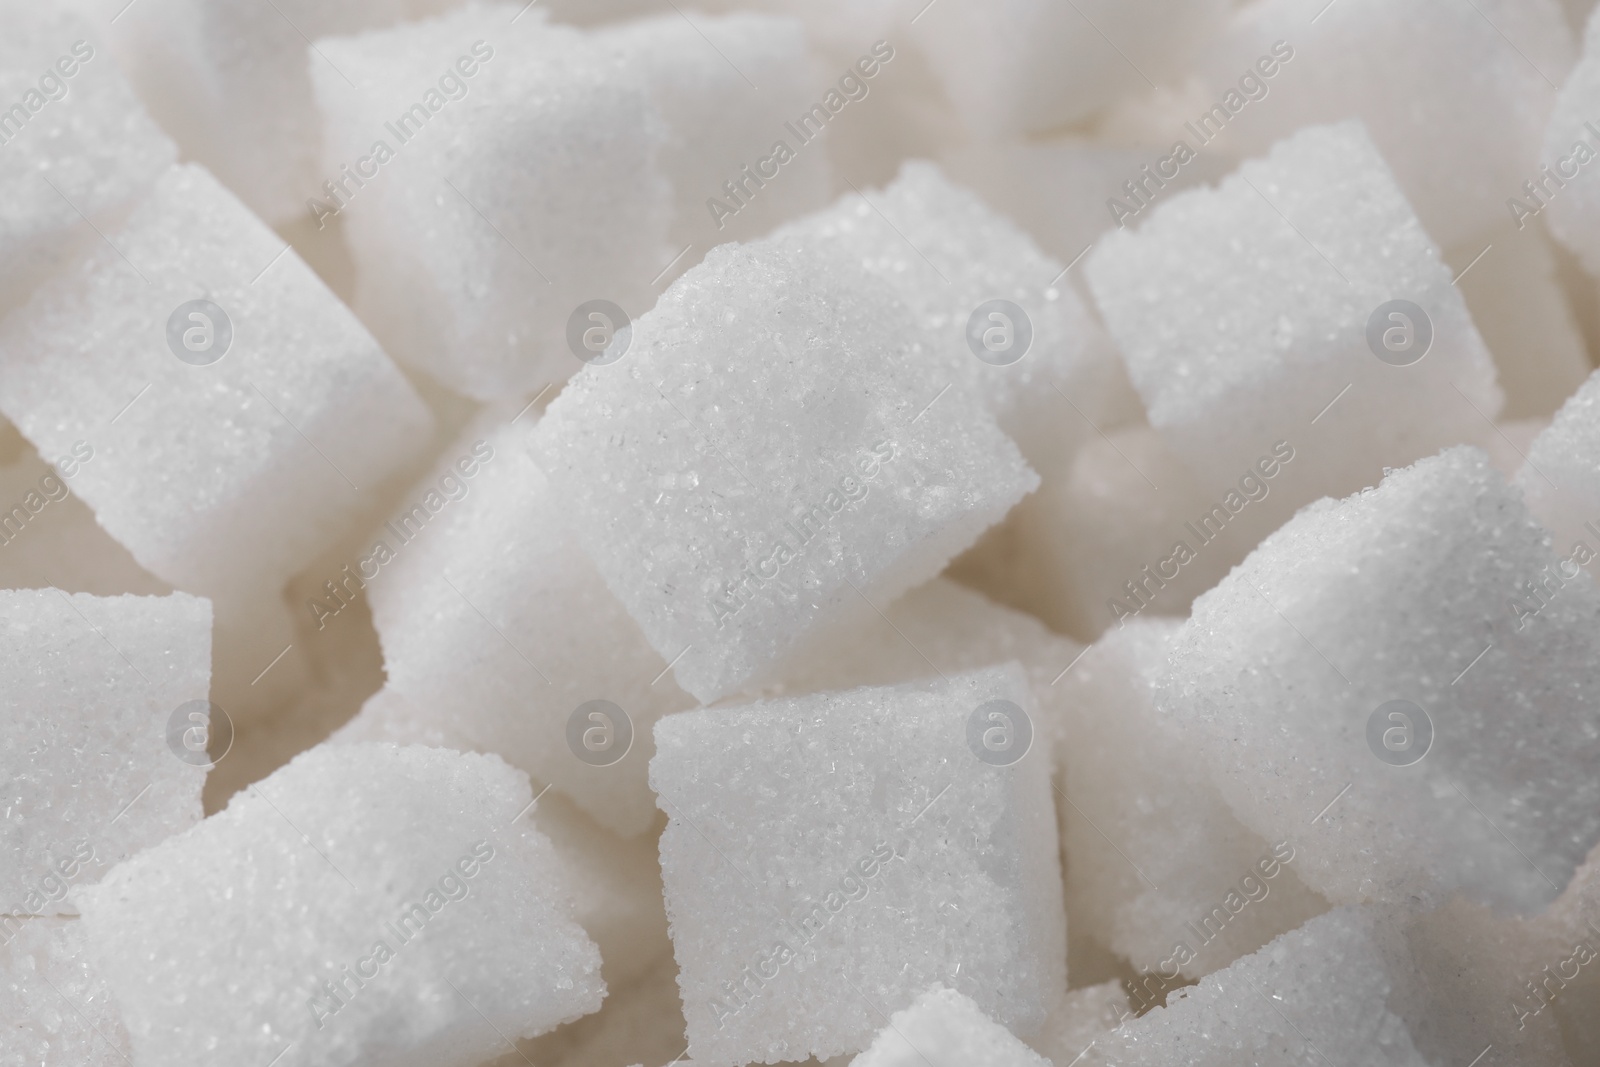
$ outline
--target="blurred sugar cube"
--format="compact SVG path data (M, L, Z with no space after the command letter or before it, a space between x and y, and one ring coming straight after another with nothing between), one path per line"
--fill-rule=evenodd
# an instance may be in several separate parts
M0 192L0 312L7 309L52 272L98 241L93 226L105 226L141 198L176 156L174 145L146 114L96 32L75 12L18 0L0 3L0 20L7 28L0 50Z
M715 18L673 12L600 30L593 40L627 69L643 71L667 132L657 161L672 187L675 206L669 236L675 253L691 243L702 252L717 242L758 237L778 222L826 203L832 188L832 170L827 148L802 141L792 126L812 107L818 78L805 30L798 19L743 12Z
M867 1050L851 1061L851 1067L1050 1067L1048 1062L987 1016L969 997L938 984L917 998L910 1006L894 1014Z
M213 725L206 699L209 679L211 612L207 601L180 593L164 597L102 597L37 589L0 591L0 782L5 782L0 844L0 915L70 914L69 888L99 879L112 865L200 821L200 794L207 766L207 732Z
M1192 616L1173 641L1157 704L1181 732L1242 822L1268 839L1293 842L1299 877L1334 902L1439 902L1455 891L1502 910L1533 913L1556 896L1600 837L1600 810L1592 768L1600 743L1592 718L1596 680L1586 666L1600 653L1591 619L1600 611L1600 592L1578 567L1555 588L1541 585L1561 563L1519 497L1473 448L1456 448L1393 473L1375 490L1306 507L1195 605Z
M1553 589L1549 578L1541 574L1535 579L1542 593L1558 590L1565 580L1600 554L1600 535L1593 531L1600 527L1600 372L1595 372L1567 399L1548 426L1534 438L1514 482L1527 501L1529 509L1554 533L1554 550L1561 560Z
M505 1039L532 1036L597 1008L604 991L595 948L573 920L567 884L548 838L519 819L533 801L526 777L494 757L370 744L316 747L234 798L225 810L115 869L100 886L79 893L93 961L120 1001L137 1060L148 1064L271 1062L309 1064L406 1057L468 1067L503 1049Z
M34 1067L115 1067L129 1063L131 1051L117 1002L88 960L82 925L78 920L0 915L0 1017L6 1020L5 1062Z
M1008 665L923 682L794 697L668 716L658 723L650 778L669 821L660 844L668 911L688 1027L689 1055L696 1063L725 1064L827 1057L864 1048L883 1023L874 1010L898 1012L936 981L965 993L997 1021L1023 1035L1038 1029L1064 989L1065 936L1047 752L1028 750L1034 705L1021 668Z
M928 380L979 396L1030 462L1044 476L1067 465L1080 442L1090 436L1118 372L1109 342L1072 287L1063 286L1063 265L1042 253L1029 237L971 193L952 184L935 164L916 161L905 164L896 180L880 191L848 194L830 208L784 227L777 236L845 249L871 274L890 283L933 340L920 373Z
M1293 837L1270 841L1240 824L1194 758L1192 749L1156 708L1156 687L1177 620L1133 620L1103 636L1059 682L1067 714L1056 748L1065 790L1058 805L1067 875L1067 906L1078 930L1100 940L1140 971L1132 995L1142 1007L1158 1001L1181 980L1213 972L1327 909L1327 903L1307 889L1295 870L1296 850Z
M869 617L877 607L933 575L1038 483L1036 476L975 398L924 372L927 340L891 288L824 248L776 238L753 246L721 246L673 285L651 313L633 324L625 352L616 340L603 365L590 365L562 391L535 430L534 449L583 548L687 691L703 701L774 680L831 628Z
M1224 0L1080 0L1063 6L1046 0L1007 0L997 5L974 0L954 0L917 12L911 32L965 121L968 134L975 140L994 140L1008 134L1047 132L1091 115L1123 95L1180 72L1208 39L1222 29L1229 9Z
M1508 220L1507 197L1517 195L1525 180L1540 180L1540 136L1576 51L1558 0L1501 0L1463 5L1450 0L1362 0L1326 5L1324 0L1267 0L1238 8L1227 31L1207 50L1201 65L1216 95L1216 106L1191 120L1204 137L1239 155L1258 153L1307 125L1361 119L1433 241L1444 247L1475 242L1481 250L1493 230ZM1342 269L1345 263L1307 230ZM1280 203L1289 216L1305 229L1302 218Z
M1122 981L1112 980L1071 990L1065 993L1030 1044L1054 1065L1074 1064L1103 1033L1118 1026L1124 1019L1133 1015Z
M355 598L366 585L383 650L389 690L404 696L408 707L385 702L363 711L358 728L369 738L428 743L434 723L461 747L497 753L539 781L555 785L612 831L631 836L646 830L656 815L647 780L652 725L661 715L696 705L671 679L667 661L653 649L570 533L546 478L526 452L535 415L494 410L474 422L442 453L439 463L402 499L416 502L373 532L369 550L335 582L335 592ZM588 733L592 721L579 708L604 701L608 735ZM321 597L324 612L339 605ZM430 518L427 500L440 505Z
M1384 468L1416 461L1444 446L1486 438L1503 401L1493 364L1440 257L1359 122L1305 129L1246 165L1214 190L1193 190L1160 202L1138 228L1106 236L1088 259L1087 277L1154 426L1202 479L1208 491L1238 481L1265 452L1285 445L1297 453L1294 470L1279 480L1271 498L1250 509L1265 533L1307 501L1375 485Z
M604 298L636 315L650 302L649 281L673 259L668 237L675 202L661 165L668 138L647 64L623 65L622 55L572 27L545 27L535 15L517 20L519 4L468 6L444 16L353 36L320 40L316 47L335 64L313 67L313 80L327 126L323 165L332 183L315 208L319 219L339 215L357 273L355 306L397 359L478 400L528 394L581 368L566 339L568 320L583 302Z
M181 142L185 157L205 165L260 216L277 225L303 214L307 198L320 194L319 151L321 130L311 83L312 68L324 68L340 77L331 60L312 43L326 35L352 33L429 15L456 6L457 0L372 0L327 4L312 0L276 0L264 5L245 0L143 0L118 27L126 37L125 52L140 90L161 122ZM111 6L104 13L122 20L123 11Z
M1392 984L1384 969L1384 957L1372 914L1346 907L1316 918L1169 999L1168 1003L1102 1037L1083 1059L1084 1064L1144 1067L1182 1063L1195 1067L1226 1067L1242 1063L1281 1067L1317 1062L1379 1064L1389 1067L1427 1067L1429 1062L1416 1050L1405 1024L1385 1002Z

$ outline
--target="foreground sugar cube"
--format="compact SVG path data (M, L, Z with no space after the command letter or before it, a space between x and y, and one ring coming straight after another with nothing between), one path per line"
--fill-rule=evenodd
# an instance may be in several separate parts
M129 1063L130 1048L117 1003L88 960L82 924L76 919L2 917L0 921L0 1018L5 1019L5 1062L40 1067L113 1067Z
M0 307L8 307L52 271L99 240L84 217L104 223L137 201L175 157L175 147L147 115L88 22L69 11L12 0L0 5L0 21L8 28L0 49L0 147L0 289Z
M292 252L199 166L170 168L112 240L56 284L41 291L0 326L0 407L45 455L67 454L81 440L96 453L73 484L103 526L153 572L182 588L223 596L280 587L285 578L343 531L383 481L425 445L432 421L420 400L363 327Z
M0 824L0 914L18 916L70 913L69 888L97 880L114 864L200 821L210 713L206 701L209 680L211 611L208 602L188 595L99 597L50 589L0 590L0 782L4 782L4 822Z
M921 371L929 381L979 395L1042 476L1067 465L1080 441L1090 436L1116 370L1108 342L1072 287L1060 284L1064 266L1042 253L1027 235L968 191L953 185L935 164L913 160L884 190L848 194L827 210L787 225L779 234L802 241L846 248L870 273L890 283L934 340ZM996 300L1008 301L1021 315L1010 309L986 310ZM981 357L971 345L974 334L980 339Z
M432 743L434 728L453 746L493 752L571 797L607 827L625 835L641 833L654 820L656 808L647 783L652 724L663 714L692 707L696 702L674 684L666 660L653 649L570 533L546 478L526 452L534 415L497 410L472 423L443 453L438 464L405 497L395 516L374 532L367 550L335 579L332 592L307 604L320 621L366 591L383 647L388 689L406 699L373 706L351 727L374 739ZM593 722L579 709L596 701L610 721L588 734Z
M1479 450L1459 447L1390 474L1376 490L1308 506L1194 605L1193 615L1173 640L1157 703L1178 727L1242 823L1268 839L1293 842L1299 877L1332 901L1440 902L1455 891L1500 909L1534 912L1556 895L1600 837L1592 764L1600 745L1592 719L1599 591L1581 571L1555 591L1538 585L1561 564L1545 533Z
M597 1008L604 993L596 949L572 919L559 862L547 838L519 818L532 800L526 777L495 758L417 747L373 744L317 747L235 797L223 812L115 869L101 885L78 894L94 963L120 1002L137 1062L156 1065L260 1063L350 1063L401 1055L468 1067L505 1048L505 1039L532 1036Z
M1001 134L1043 132L1085 117L1125 94L1178 71L1205 40L1221 26L1229 7L1220 0L1179 3L1145 0L1129 3L1093 0L1061 6L1044 0L1011 0L997 7L974 0L959 0L919 15L912 31L975 138L997 140Z
M920 373L921 346L930 343L889 287L825 248L778 238L749 246L721 246L676 282L649 314L635 323L627 350L617 362L587 367L557 397L534 433L534 452L585 551L687 691L702 701L773 679L828 630L872 615L876 607L932 576L1038 482L1011 441L1000 432L977 398Z
M1050 1063L986 1016L969 997L939 984L917 998L909 1007L895 1013L867 1050L851 1061L851 1067L914 1067L928 1063L936 1067L1048 1067Z
M1248 1063L1276 1067L1323 1062L1379 1064L1401 1067L1425 1067L1429 1062L1416 1049L1404 1022L1385 1003L1392 986L1371 914L1348 907L1317 918L1170 999L1168 1003L1102 1037L1084 1057L1083 1063L1148 1067L1177 1063L1206 1067Z
M155 0L120 24L130 37L130 52L139 88L161 120L183 144L186 156L206 165L256 212L273 224L287 222L304 211L306 198L319 194L325 175L318 172L320 128L310 80L313 67L330 68L330 57L307 44L329 34L349 33L421 17L455 6L452 0L360 0L354 3L324 4L311 0L277 0L264 6L244 0ZM106 15L122 14L115 6Z
M1492 362L1437 251L1359 122L1301 130L1212 190L1187 191L1159 204L1137 228L1104 238L1087 263L1088 280L1155 427L1212 488L1234 483L1281 442L1299 453L1296 468L1259 512L1268 531L1300 505L1325 494L1343 495L1377 482L1383 469L1415 461L1445 446L1485 438L1502 402Z
M1138 972L1129 996L1144 1008L1183 982L1212 972L1327 909L1327 903L1306 888L1296 871L1295 835L1271 841L1239 824L1191 748L1156 707L1156 688L1170 643L1180 626L1176 620L1140 619L1107 632L1058 683L1065 720L1056 745L1064 792L1058 806L1067 871L1067 907L1083 931L1128 960Z
M1023 746L1034 712L1025 676L1015 664L904 685L799 696L669 716L658 722L650 781L669 820L660 845L668 909L693 1062L717 1065L827 1057L864 1048L883 1024L872 1008L898 1012L937 981L970 997L996 1021L1022 1035L1038 1029L1064 988L1065 936L1047 757Z
M1201 64L1215 104L1190 115L1194 136L1184 136L1197 149L1217 138L1227 151L1254 154L1307 125L1357 118L1365 124L1430 235L1443 247L1474 242L1473 255L1489 244L1490 230L1511 218L1507 197L1523 197L1523 181L1541 181L1540 135L1557 93L1573 62L1575 47L1558 0L1539 0L1477 9L1443 0L1364 0L1327 9L1301 0L1270 0L1240 9L1228 31L1206 51ZM1259 77L1281 61L1276 77Z
M318 47L338 69L319 64L311 72L327 126L324 166L332 184L313 206L319 225L335 214L341 219L357 272L355 306L397 359L478 400L534 392L582 367L567 339L568 321L583 303L603 298L637 316L650 302L649 282L674 258L667 234L673 215L672 190L659 167L668 132L654 100L646 63L629 65L579 30L541 25L533 15L513 22L522 4L465 6L447 15L370 33L320 40Z

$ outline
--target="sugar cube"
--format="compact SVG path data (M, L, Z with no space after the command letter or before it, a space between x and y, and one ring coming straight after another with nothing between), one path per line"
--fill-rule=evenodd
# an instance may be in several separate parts
M88 961L81 923L77 919L0 917L0 1018L4 1019L6 1042L0 1049L0 1062L10 1067L116 1067L130 1062L130 1048L117 1003Z
M819 80L804 29L797 19L745 12L714 18L670 10L665 14L596 31L593 42L613 54L620 65L644 74L667 131L657 162L672 186L675 208L669 235L674 253L691 244L702 251L719 242L760 236L777 222L823 205L831 192L832 170L826 149L801 140L796 123L806 120L821 94L814 91ZM864 80L856 79L863 100L870 90Z
M1180 982L1213 972L1327 909L1326 902L1306 888L1296 872L1294 835L1270 840L1240 824L1193 755L1192 749L1156 708L1156 685L1179 622L1141 618L1106 633L1058 683L1066 716L1056 747L1064 785L1058 803L1066 868L1067 907L1077 926L1131 962L1139 973L1131 995L1142 1006L1157 1002Z
M1298 458L1268 500L1250 505L1269 531L1302 504L1325 494L1342 495L1376 483L1384 467L1404 465L1446 446L1485 438L1502 402L1492 362L1440 257L1359 122L1304 129L1243 166L1214 190L1191 190L1160 203L1135 231L1118 231L1103 239L1087 262L1087 278L1149 413L1149 421L1213 491L1230 490L1229 512L1248 500L1232 484L1260 480L1254 469L1259 457L1275 448L1290 448Z
M1276 1067L1315 1063L1353 1063L1424 1067L1430 1063L1417 1050L1404 1023L1385 1002L1391 988L1371 915L1356 908L1343 908L1318 917L1170 999L1168 1003L1102 1037L1084 1058L1084 1064L1141 1067L1181 1063L1195 1067L1217 1067L1245 1063Z
M141 564L176 586L229 600L274 591L375 498L378 485L426 445L432 418L369 334L290 250L201 168L185 164L170 169L105 247L0 324L0 407L46 456L66 455L87 443L94 459L83 464L72 485L106 530L128 547Z
M1576 52L1558 0L1496 0L1465 5L1448 0L1341 0L1323 10L1322 0L1267 0L1239 8L1229 29L1206 52L1200 64L1214 91L1214 105L1190 120L1196 137L1174 130L1201 150L1213 139L1240 155L1258 153L1305 126L1351 119L1362 120L1430 236L1443 247L1474 243L1479 251L1492 239L1488 232L1513 219L1506 202L1529 180L1541 180L1540 135ZM1307 233L1343 270L1346 264L1308 228ZM1304 218L1279 202L1286 214L1304 229Z
M594 946L572 919L564 878L549 839L519 819L532 800L526 777L494 757L382 744L318 746L235 797L224 811L118 867L99 885L77 893L94 963L121 1004L137 1062L150 1064L323 1063L397 1059L469 1067L504 1049L511 1038L532 1036L597 1008L605 991Z
M1007 1030L990 1019L969 997L942 985L935 985L916 999L910 1006L895 1013L867 1050L850 1062L852 1067L1032 1067L1051 1067L1048 1061L1022 1043Z
M18 0L0 2L0 22L8 28L0 47L0 182L0 312L7 309L46 277L98 242L94 219L103 226L135 203L173 161L177 150L141 107L97 33L75 12Z
M978 139L997 139L997 135L1050 131L1088 116L1124 94L1177 72L1222 25L1230 7L1222 0L1134 0L1077 0L1064 6L1044 0L1009 0L998 7L975 0L957 0L929 8L911 29L965 120L969 133Z
M1593 531L1600 526L1600 372L1593 372L1565 402L1550 423L1526 450L1525 462L1514 480L1531 509L1554 534L1555 553L1564 561L1557 581L1567 578L1567 572L1587 564L1600 550L1600 536ZM1542 587L1549 582L1542 574L1536 579Z
M1029 1044L1054 1065L1073 1065L1105 1031L1116 1027L1125 1018L1133 1014L1121 981L1112 980L1067 991Z
M1192 616L1172 642L1157 699L1242 822L1269 840L1292 843L1299 877L1333 902L1440 902L1454 891L1503 910L1534 912L1556 896L1600 836L1592 765L1600 740L1590 715L1596 681L1583 666L1600 654L1591 622L1600 607L1600 592L1582 571L1568 575L1543 530L1477 449L1463 446L1389 474L1378 489L1306 507L1194 605Z
M904 165L895 181L879 192L848 194L828 209L783 227L778 236L846 250L867 272L888 282L935 341L918 373L930 380L982 397L1004 431L1014 438L1029 461L1044 476L1068 464L1079 442L1090 435L1116 371L1109 343L1072 288L1059 286L1063 265L1040 252L1031 239L971 193L952 184L935 164L915 160Z
M676 978L678 970L669 952L658 958L648 971L625 986L612 985L602 1009L527 1043L524 1050L528 1059L542 1067L592 1067L596 1063L628 1064L691 1065L685 1056L684 1021ZM508 1053L506 1059L493 1067L510 1067L510 1063L522 1063L522 1056Z
M276 0L264 5L245 0L144 0L124 21L135 80L160 120L182 143L185 156L206 166L259 215L277 225L305 211L306 198L320 194L319 152L320 126L311 86L311 69L324 68L339 76L329 57L313 43L322 37L388 25L456 7L456 0L361 0L328 5L314 0ZM124 9L107 8L106 16L121 16Z
M0 865L0 913L18 915L70 914L69 888L96 880L113 865L199 821L211 714L206 702L209 677L211 612L207 601L180 593L164 597L70 595L55 589L0 590L0 782L5 782L4 863Z
M658 722L651 781L669 821L660 843L667 907L688 1026L689 1058L713 1066L831 1056L864 1048L883 1023L877 1012L898 1012L936 981L972 997L983 1011L1021 1035L1037 1030L1064 989L1065 933L1047 755L1027 745L1034 707L1025 674L1015 664L925 681L783 698L671 715Z
M778 238L757 244L719 247L677 281L637 324L620 362L586 367L558 396L534 431L534 450L580 543L686 691L702 701L771 681L827 629L873 614L876 606L931 577L1037 483L1037 477L977 401L918 367L927 340L891 288L827 248Z
M668 136L645 69L626 66L582 31L517 19L520 4L465 6L447 15L359 35L319 40L317 47L335 66L313 66L313 81L326 124L324 163L332 184L315 208L319 219L340 217L357 273L355 307L397 359L478 400L528 395L582 367L567 341L568 324L583 303L604 299L636 316L650 303L649 281L674 258L668 239L674 199L659 162Z
M336 579L334 592L348 598L367 593L384 652L388 688L425 716L387 703L363 712L368 736L400 742L443 743L493 753L567 794L609 829L628 836L645 831L657 814L647 781L653 723L663 714L696 706L668 674L668 661L653 649L570 533L548 481L526 452L534 416L493 410L467 427L405 499L393 518L373 532L369 551ZM324 620L338 602L325 595L309 604Z

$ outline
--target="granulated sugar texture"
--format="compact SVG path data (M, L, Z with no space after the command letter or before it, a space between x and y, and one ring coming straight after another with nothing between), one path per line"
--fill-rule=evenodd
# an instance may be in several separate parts
M1595 1067L1600 1061L1600 17L1585 0L0 0L0 1067Z

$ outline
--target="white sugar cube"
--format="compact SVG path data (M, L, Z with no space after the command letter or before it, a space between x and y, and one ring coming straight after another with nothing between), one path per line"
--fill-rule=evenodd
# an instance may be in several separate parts
M1282 521L1299 505L1325 494L1342 495L1376 483L1383 469L1415 461L1441 447L1485 438L1502 402L1493 364L1440 257L1359 122L1304 129L1212 190L1192 190L1159 203L1137 229L1106 236L1088 259L1088 280L1156 429L1211 488L1222 489L1249 473L1258 457L1283 442L1299 453L1294 469L1260 508Z
M522 1051L539 1067L592 1067L598 1063L672 1065L683 1067L691 1062L685 1056L684 1022L676 979L677 969L670 952L658 958L650 970L625 986L611 985L601 1010L525 1044ZM513 1062L522 1062L521 1055L506 1054ZM495 1067L510 1067L503 1060Z
M1294 836L1270 841L1240 824L1194 758L1192 748L1155 707L1155 688L1177 620L1135 620L1103 636L1058 683L1067 714L1057 746L1065 793L1058 805L1067 875L1067 905L1076 925L1131 962L1139 973L1131 994L1141 1006L1156 1002L1183 980L1212 972L1327 909L1327 903L1306 888L1296 872Z
M1045 132L1089 115L1121 96L1178 72L1206 40L1223 25L1229 6L1222 0L1133 0L1080 0L1063 6L1046 0L1010 0L998 6L975 0L954 0L920 13L912 31L974 136L993 138L996 134Z
M917 161L906 163L895 180L882 190L848 194L830 208L784 227L778 236L844 249L872 275L888 281L934 341L919 372L929 383L978 395L1042 476L1067 465L1079 442L1089 437L1116 372L1110 344L1073 289L1061 284L1064 266L1041 252L1029 237L971 193L952 184L935 164Z
M1600 196L1585 176L1600 155L1600 139L1590 127L1600 127L1595 105L1600 101L1600 25L1591 19L1584 35L1582 53L1560 93L1549 116L1537 168L1529 166L1514 185L1515 193L1507 205L1520 227L1527 227L1531 218L1544 217L1553 235L1575 254L1590 275L1600 276Z
M0 1062L19 1067L116 1067L129 1063L130 1048L117 1003L88 960L81 922L75 919L28 918L0 915L0 1019L5 1019L5 1044L0 1047Z
M445 16L360 35L320 40L317 47L338 69L320 63L311 72L326 124L324 168L333 184L316 208L319 221L337 212L357 270L356 307L397 359L478 400L527 394L582 367L568 343L568 323L582 303L604 299L636 316L650 303L649 283L674 257L666 236L673 212L672 190L659 168L667 133L645 69L627 66L581 31L517 18L519 4L463 7Z
M1554 534L1554 549L1562 561L1558 583L1600 553L1600 535L1593 531L1600 527L1600 372L1595 372L1567 399L1550 423L1525 450L1525 460L1514 481L1528 502L1528 506ZM1547 577L1541 574L1534 579L1541 587L1550 583Z
M0 591L0 782L5 782L3 837L0 841L0 914L47 915L73 911L66 894L73 885L94 882L114 864L199 821L211 714L206 704L209 675L211 611L207 601L179 593L164 597L100 597L38 589Z
M0 49L0 183L0 295L0 307L9 307L45 276L100 240L86 217L103 225L140 198L177 154L173 145L143 110L98 35L86 21L72 12L15 0L0 4L0 20L7 28Z
M667 661L653 649L569 532L557 500L526 450L534 416L499 410L475 421L442 454L438 465L408 492L394 517L372 533L360 559L334 582L342 597L368 596L384 652L388 689L403 696L410 708L387 703L364 712L366 736L402 742L445 743L498 754L539 781L552 784L613 831L629 836L646 830L657 813L646 781L654 723L661 715L696 705L671 679ZM325 595L311 604L323 619L339 604ZM610 721L600 723L581 708L592 705ZM441 506L430 515L429 500Z
M895 1013L867 1050L850 1062L853 1067L1047 1067L1051 1064L990 1018L967 996L938 984L917 998L910 1006Z
M1391 987L1371 914L1347 907L1317 918L1168 1000L1166 1004L1102 1037L1084 1058L1084 1064L1153 1067L1182 1063L1191 1067L1227 1067L1245 1062L1266 1067L1292 1067L1313 1063L1381 1064L1387 1067L1427 1067L1429 1062L1416 1050L1405 1024L1385 1002Z
M1592 768L1600 743L1591 720L1597 682L1586 666L1600 653L1591 620L1600 608L1600 592L1577 566L1569 579L1546 534L1477 449L1457 448L1390 474L1378 489L1306 507L1193 606L1193 615L1174 640L1158 700L1243 823L1271 841L1291 840L1300 878L1334 902L1441 900L1454 891L1502 909L1533 912L1555 896L1600 837L1600 803Z
M124 226L107 234L111 243L0 324L0 407L46 456L67 455L79 441L95 452L72 486L92 508L98 521L148 569L179 587L224 598L275 590L375 500L380 483L426 445L432 417L362 325L287 247L202 169L188 164L168 170Z
M778 222L825 204L832 189L828 150L801 140L794 127L816 102L817 74L804 29L797 19L743 12L721 17L689 16L669 9L662 15L601 30L593 40L625 67L643 72L668 133L658 161L673 190L676 212L669 233L674 254L692 242L702 252L715 243L759 236ZM858 93L869 94L871 89L858 77Z
M106 17L117 16L128 36L136 82L158 117L183 145L185 156L207 166L254 211L276 225L299 216L327 176L319 171L320 124L311 87L311 69L324 68L338 76L330 58L311 44L324 35L353 32L417 18L455 6L455 0L361 0L328 5L314 0L277 0L263 5L244 0L144 0L123 20L120 5L107 8Z
M786 698L667 716L657 726L651 781L669 818L661 847L667 906L688 1026L690 1059L712 1065L831 1056L864 1048L883 1023L873 1010L900 1011L935 981L960 990L1003 1025L1022 1035L1038 1029L1064 989L1065 933L1046 750L1030 751L1026 732L1035 712L1024 673L1008 665L931 681Z
M1573 62L1574 42L1557 0L1502 0L1464 5L1448 0L1344 0L1323 10L1323 0L1267 0L1240 8L1229 31L1204 52L1202 63L1213 91L1213 106L1192 115L1190 132L1177 131L1197 150L1212 141L1240 155L1256 153L1307 125L1362 119L1429 234L1443 247L1473 242L1482 250L1492 229L1510 220L1506 198L1518 195L1524 180L1540 180L1540 136L1556 95Z
M652 311L633 325L631 342L619 362L588 367L562 391L534 432L535 451L581 544L685 689L702 701L773 680L829 629L859 618L934 574L1037 483L1037 478L974 397L918 372L927 340L891 288L826 248L776 239L751 246L720 246L670 287Z
M470 1066L503 1049L505 1039L534 1035L597 1008L604 992L596 950L573 920L558 859L547 838L519 818L532 800L526 777L493 757L374 744L315 748L234 798L222 813L118 867L98 886L78 893L94 961L122 1006L137 1061L147 1064L277 1062L284 1064L347 1063L404 1056L416 1062Z

